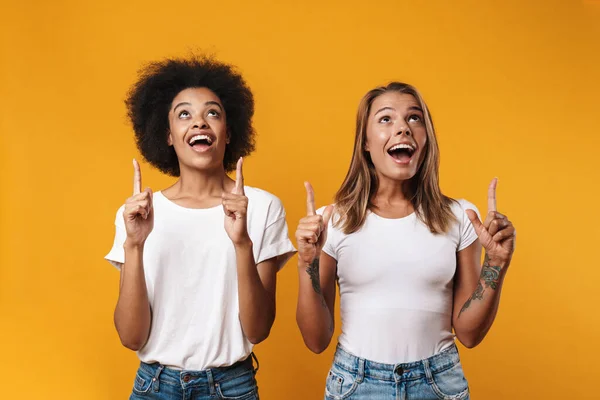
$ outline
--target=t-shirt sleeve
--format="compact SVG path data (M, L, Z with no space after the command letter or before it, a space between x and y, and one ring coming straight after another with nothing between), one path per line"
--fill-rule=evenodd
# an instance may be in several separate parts
M267 213L266 224L262 240L257 252L256 260L256 264L276 257L278 270L282 268L289 259L295 254L296 250L289 238L285 211L281 202L277 197L273 196Z
M476 212L480 219L481 219L479 211L475 205L465 200L458 200L460 207L457 217L460 225L459 240L457 247L457 251L460 251L466 248L479 238L478 237L472 224L467 215L466 210L470 209Z
M118 210L116 214L115 223L115 235L113 245L109 253L105 257L110 263L118 269L120 269L125 261L123 244L124 245L126 238L126 233L123 216L124 206L121 206Z
M336 231L333 226L333 222L334 216L331 217L328 223L327 235L327 239L324 245L322 250L337 261L336 248L335 244L336 240L335 241ZM327 206L323 206L317 210L317 214L322 215L324 211Z

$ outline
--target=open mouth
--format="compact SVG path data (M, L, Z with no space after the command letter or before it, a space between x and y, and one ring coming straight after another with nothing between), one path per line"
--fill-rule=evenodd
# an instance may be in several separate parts
M387 152L397 163L401 164L405 164L409 163L412 157L416 151L416 147L410 144L401 143L403 144L398 144L391 147Z
M192 136L188 142L188 144L196 151L204 151L208 149L213 143L213 138L210 136L206 134L199 134Z

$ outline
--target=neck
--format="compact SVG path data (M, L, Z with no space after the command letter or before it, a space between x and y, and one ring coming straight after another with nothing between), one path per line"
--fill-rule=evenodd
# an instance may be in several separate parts
M180 167L180 176L178 181L173 185L173 189L178 193L178 197L191 197L195 198L216 197L220 197L224 190L229 189L231 180L226 174L222 166L216 169L204 170L191 169L182 165Z
M380 208L387 206L404 206L408 207L411 205L410 185L409 180L399 181L387 178L380 175L378 178L378 186L377 191L373 197L372 202L375 207Z

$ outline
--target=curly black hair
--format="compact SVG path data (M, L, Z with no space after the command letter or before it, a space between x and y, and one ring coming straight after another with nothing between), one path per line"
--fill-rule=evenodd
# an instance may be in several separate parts
M226 173L234 170L238 159L251 153L254 149L255 132L251 122L254 112L254 99L251 91L242 77L233 66L217 61L211 57L203 56L194 56L189 58L171 58L149 64L139 71L139 79L132 87L127 96L126 103L129 118L132 123L138 148L145 159L164 173L174 176L180 176L179 162L173 146L169 146L167 140L169 128L168 114L173 100L178 93L185 89L201 87L208 88L218 96L225 109L227 127L230 141L226 148L223 162Z

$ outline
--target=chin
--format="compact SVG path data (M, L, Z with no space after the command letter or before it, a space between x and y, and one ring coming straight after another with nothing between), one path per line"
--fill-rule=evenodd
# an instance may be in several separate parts
M199 158L199 157L193 160L188 160L184 163L187 168L200 171L205 171L218 169L223 167L222 159L220 160L216 160L211 157L205 157Z
M380 174L382 176L388 179L400 182L407 181L411 179L416 175L416 171L411 171L407 170L403 171L399 171L398 169L394 170L389 170L384 173Z

